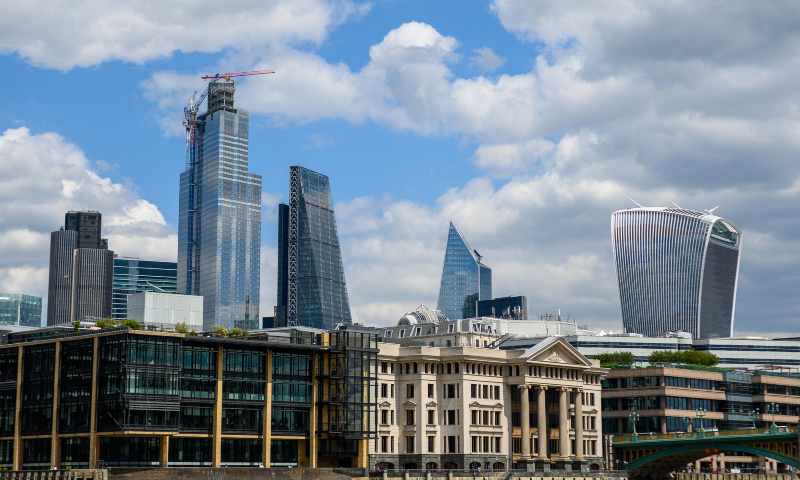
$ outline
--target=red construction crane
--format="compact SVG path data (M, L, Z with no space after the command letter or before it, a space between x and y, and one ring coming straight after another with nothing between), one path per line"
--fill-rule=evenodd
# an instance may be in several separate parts
M186 163L189 174L189 182L187 236L186 294L197 294L194 288L194 272L199 269L199 258L195 261L194 247L197 243L194 232L194 217L196 212L195 201L195 189L197 188L195 167L198 165L195 153L195 140L198 114L200 106L208 94L212 85L223 79L229 82L233 77L269 74L275 73L274 69L254 71L220 74L212 76L207 75L200 78L211 81L198 96L197 90L190 99L190 103L184 109L185 116L183 123L186 129L187 157Z

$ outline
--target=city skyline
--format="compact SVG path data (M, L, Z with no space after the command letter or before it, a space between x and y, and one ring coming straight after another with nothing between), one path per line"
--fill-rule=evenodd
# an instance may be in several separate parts
M470 3L454 15L451 3L373 3L312 0L309 10L282 9L282 3L235 5L212 19L179 9L125 10L113 5L94 11L45 8L34 1L24 6L41 12L36 23L18 34L0 32L0 66L17 81L0 117L0 203L4 206L0 222L0 290L45 297L49 236L68 210L92 209L104 211L104 229L115 253L174 262L179 226L177 176L185 168L182 111L191 93L206 86L201 75L270 68L277 74L242 79L237 85L237 100L250 111L249 171L263 175L260 316L270 316L276 301L278 203L287 202L284 169L299 164L330 176L353 320L369 324L390 323L422 302L435 306L448 223L451 218L490 261L495 273L493 296L527 295L531 312L561 310L605 331L622 329L607 216L626 206L628 196L648 205L678 204L698 211L720 205L719 216L734 218L748 240L741 263L737 297L735 334L795 335L800 306L791 301L799 287L800 243L796 223L800 193L798 122L790 107L800 101L793 85L799 49L795 28L781 19L798 17L800 7L790 3L724 9L676 3L634 6L622 1L613 10L506 0ZM102 28L112 17L126 26L113 38ZM13 12L9 20L14 25L29 24L22 12ZM179 33L163 27L165 21L186 28Z

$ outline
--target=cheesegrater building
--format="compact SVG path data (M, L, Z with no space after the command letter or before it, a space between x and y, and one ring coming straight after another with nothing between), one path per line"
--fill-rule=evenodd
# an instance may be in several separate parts
M278 273L278 304L275 309L275 326L302 326L326 329L334 329L338 324L350 325L352 321L334 212L329 177L300 166L291 166L290 171L290 205L279 204Z
M482 256L471 247L461 232L450 221L448 237L437 309L441 311L444 316L450 319L462 319L473 318L477 316L477 301L492 299L492 286L491 269L481 262Z
M249 113L245 110L234 108L234 83L213 83L209 89L207 113L197 116L194 163L187 157L186 171L180 176L180 199L178 265L178 293L203 296L203 322L205 330L210 330L215 325L250 329L258 327L260 284L261 193L262 177L248 172Z
M308 329L287 329L255 332L249 337L229 338L131 330L124 328L75 332L65 329L63 334L43 337L37 332L9 333L8 342L0 347L0 470L79 469L105 467L246 467L271 466L321 468L368 467L368 441L376 436L377 335L359 332L330 332Z
M710 211L699 212L676 208L662 208L640 207L613 212L611 219L611 232L623 324L627 333L637 333L652 337L667 331L689 331L695 339L732 336L741 244L741 232L731 221L715 216Z

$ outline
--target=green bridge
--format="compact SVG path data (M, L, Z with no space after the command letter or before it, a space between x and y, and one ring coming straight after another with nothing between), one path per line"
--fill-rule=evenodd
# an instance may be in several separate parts
M797 427L773 427L765 429L752 429L717 431L703 431L670 434L613 436L613 444L620 466L627 470L630 478L645 479L663 479L670 478L670 473L683 468L688 464L709 456L730 451L744 452L754 455L761 455L777 460L795 468L800 468L800 458L798 454L798 436Z

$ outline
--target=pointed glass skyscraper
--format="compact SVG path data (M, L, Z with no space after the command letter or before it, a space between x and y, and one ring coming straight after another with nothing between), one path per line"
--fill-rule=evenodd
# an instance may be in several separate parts
M196 139L196 159L194 164L187 163L187 169L180 176L180 203L178 259L178 293L203 296L203 329L209 332L214 325L230 328L257 328L259 315L261 210L261 176L248 172L249 112L233 106L233 83L217 83L212 85L208 97L208 111L198 117Z
M450 221L450 224L437 309L450 319L456 319L475 318L477 310L477 301L492 299L492 289L491 268L481 263L482 258L476 250L472 249L462 233Z
M351 324L351 315L329 181L328 177L300 166L292 166L290 170L290 205L281 204L279 208L279 238L278 303L275 313L276 326L303 326L334 330L337 324Z

